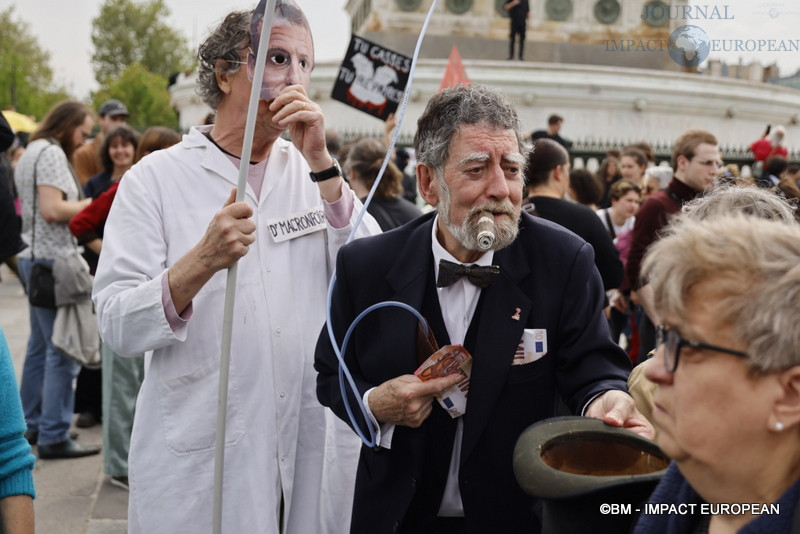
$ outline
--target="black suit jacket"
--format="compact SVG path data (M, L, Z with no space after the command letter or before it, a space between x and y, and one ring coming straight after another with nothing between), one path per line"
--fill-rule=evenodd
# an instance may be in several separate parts
M509 17L511 18L512 22L520 23L524 23L526 19L529 12L529 4L528 0L521 0L520 3L508 10ZM508 4L514 0L504 0L504 6Z
M593 210L584 205L561 199L537 196L528 199L537 213L534 214L560 225L575 233L592 246L596 265L600 274L605 289L617 288L621 284L624 272L619 253L603 223Z
M535 422L555 415L560 396L575 414L596 394L609 389L625 390L630 364L625 353L612 341L601 309L604 293L589 244L562 227L522 213L519 238L508 248L495 252L493 263L502 268L495 282L483 291L465 343L474 359L463 434L459 483L468 532L537 532L539 527L533 512L534 500L519 489L512 468L512 451L521 432ZM437 513L449 465L455 422L434 402L434 411L420 428L396 427L390 450L362 447L357 476L351 533L422 532ZM340 250L330 318L339 343L355 317L374 303L398 300L424 312L441 346L449 342L440 311L433 278L431 239L434 214L428 214L388 233L355 241ZM387 306L367 315L353 332L345 357L361 397L366 390L398 376L411 373L418 367L415 346L417 319L409 311ZM338 363L324 328L316 348L317 392L319 400L349 424L338 382ZM525 329L546 329L549 352L539 360L523 365L510 365Z

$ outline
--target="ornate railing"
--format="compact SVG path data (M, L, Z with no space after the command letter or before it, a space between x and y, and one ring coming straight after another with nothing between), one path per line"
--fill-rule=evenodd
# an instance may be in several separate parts
M585 161L591 158L602 160L610 149L620 150L637 140L611 139L598 140L594 138L574 141L569 151L571 158L581 158ZM740 166L753 164L753 156L747 146L728 145L722 144L720 149L724 163L734 163ZM672 141L650 142L657 165L663 161L670 164L673 145ZM789 153L789 160L796 163L800 163L800 152L795 151Z
M629 145L640 140L633 139L611 138L607 139L587 138L575 140L570 148L570 155L573 160L579 158L585 162L592 158L601 161L610 150L620 150ZM753 161L753 157L747 146L724 144L719 147L725 164L734 163L740 166L751 165ZM383 133L375 129L364 128L338 129L342 143L346 144L365 137L382 137ZM663 162L670 163L672 153L673 141L660 140L650 142L657 164ZM398 146L413 146L413 134L402 133L398 139ZM789 160L794 163L800 163L800 151L790 151Z

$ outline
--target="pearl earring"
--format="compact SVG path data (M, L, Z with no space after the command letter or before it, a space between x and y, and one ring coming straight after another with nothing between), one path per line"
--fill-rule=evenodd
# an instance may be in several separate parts
M775 430L779 432L783 430L784 430L784 425L782 422L778 421L775 425Z

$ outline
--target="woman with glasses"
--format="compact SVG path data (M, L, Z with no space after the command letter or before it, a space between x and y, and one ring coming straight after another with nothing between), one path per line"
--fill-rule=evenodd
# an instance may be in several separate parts
M680 215L672 220L672 226L685 219L702 220L725 215L740 214L796 225L795 208L784 199L765 189L753 187L724 186L714 189L705 195L688 202L682 207ZM652 398L655 384L646 378L644 371L652 360L648 359L633 368L628 380L628 388L640 412L652 422L653 403Z
M655 166L651 166L644 172L641 200L642 203L651 195L658 191L666 188L673 176L674 172L671 167Z
M686 514L649 514L646 507L635 533L755 532L790 532L800 492L800 355L797 323L800 319L800 226L744 215L726 215L702 220L685 219L673 227L669 235L653 244L642 265L654 289L655 306L662 320L657 331L657 346L654 357L646 367L645 374L655 384L653 417L659 445L674 461L650 498L652 504L677 506Z

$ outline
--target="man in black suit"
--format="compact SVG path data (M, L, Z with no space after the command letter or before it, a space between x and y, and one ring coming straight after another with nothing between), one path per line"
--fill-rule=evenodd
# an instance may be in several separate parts
M519 60L523 60L525 39L527 24L527 20L529 16L529 5L528 0L505 0L503 9L508 12L510 20L510 40L508 60L513 60L514 56L514 47L515 37L519 35L519 47L518 56Z
M341 249L332 301L331 324L339 344L355 317L373 304L391 300L406 303L424 315L439 345L462 344L474 358L465 415L454 419L432 397L461 379L456 374L423 382L412 374L428 354L418 352L417 317L400 307L385 307L366 315L351 336L345 356L360 398L365 400L370 421L378 434L376 447L362 447L357 476L351 533L536 532L539 528L532 499L519 488L512 469L512 452L518 436L531 424L554 415L562 399L573 413L597 417L644 434L652 432L625 389L630 366L626 355L611 339L602 311L604 291L594 263L591 246L558 225L521 213L524 161L529 148L522 139L517 112L504 96L487 87L462 85L434 96L419 121L415 139L419 193L438 210L380 236L358 240ZM321 332L316 353L318 399L349 423L338 381L338 364L326 331ZM490 274L453 279L439 261L499 267L499 272L484 289ZM496 237L490 250L482 252L476 237L479 218L489 215L494 219ZM356 404L352 393L347 395L351 406Z

